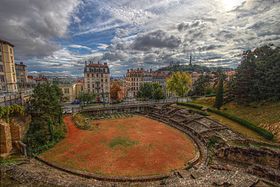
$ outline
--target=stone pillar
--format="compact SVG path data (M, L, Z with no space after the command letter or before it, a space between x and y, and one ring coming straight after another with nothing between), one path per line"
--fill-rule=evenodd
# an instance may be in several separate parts
M0 122L0 153L2 157L2 155L4 156L8 155L11 152L12 148L12 140L11 136L10 127L8 123L1 121Z

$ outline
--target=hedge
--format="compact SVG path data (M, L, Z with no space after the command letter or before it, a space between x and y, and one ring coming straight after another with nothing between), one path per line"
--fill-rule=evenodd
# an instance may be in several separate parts
M191 103L177 102L177 105L187 106L190 107L200 110L202 110L204 106L203 106L196 104Z
M209 116L209 114L207 112L203 111L202 110L203 106L198 105L190 103L177 102L177 105L186 106L191 107L199 110L195 110L189 109L189 110L194 112L205 116Z
M227 118L238 123L243 126L248 128L254 131L265 138L269 140L272 140L274 137L274 135L270 132L265 129L261 128L250 122L240 118L234 115L226 113L216 109L212 108L208 107L210 108L207 108L207 111L212 112ZM192 103L179 103L178 101L177 105L187 106L200 110L203 108L204 108L204 106Z
M250 122L240 118L234 115L223 112L213 108L208 108L207 110L209 111L225 117L242 125L256 132L260 135L269 140L272 140L274 137L274 135L270 132L265 129L259 127Z

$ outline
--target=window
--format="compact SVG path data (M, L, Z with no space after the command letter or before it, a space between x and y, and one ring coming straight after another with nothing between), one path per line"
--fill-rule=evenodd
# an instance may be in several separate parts
M65 88L64 91L65 94L69 94L69 88Z

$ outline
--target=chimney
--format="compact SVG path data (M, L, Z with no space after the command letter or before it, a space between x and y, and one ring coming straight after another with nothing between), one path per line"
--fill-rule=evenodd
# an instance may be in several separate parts
M106 61L104 64L105 65L107 65Z
M152 72L152 69L150 69L150 72Z

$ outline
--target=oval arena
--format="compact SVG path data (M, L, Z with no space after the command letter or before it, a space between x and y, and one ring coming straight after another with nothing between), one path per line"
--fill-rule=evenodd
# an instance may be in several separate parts
M113 106L100 108L86 108L79 112L87 119L90 129L86 130L78 129L74 124L73 118L69 115L63 119L68 128L67 136L52 148L40 155L26 166L20 166L10 169L14 176L29 178L39 183L66 186L74 184L78 186L83 185L106 186L110 185L125 186L132 184L143 186L157 186L161 185L174 186L221 186L225 185L242 186L265 185L269 182L279 183L280 152L275 149L270 148L265 144L257 144L252 140L250 140L219 123L190 109L180 107L175 104L138 104L132 105ZM40 178L37 173L45 173Z

